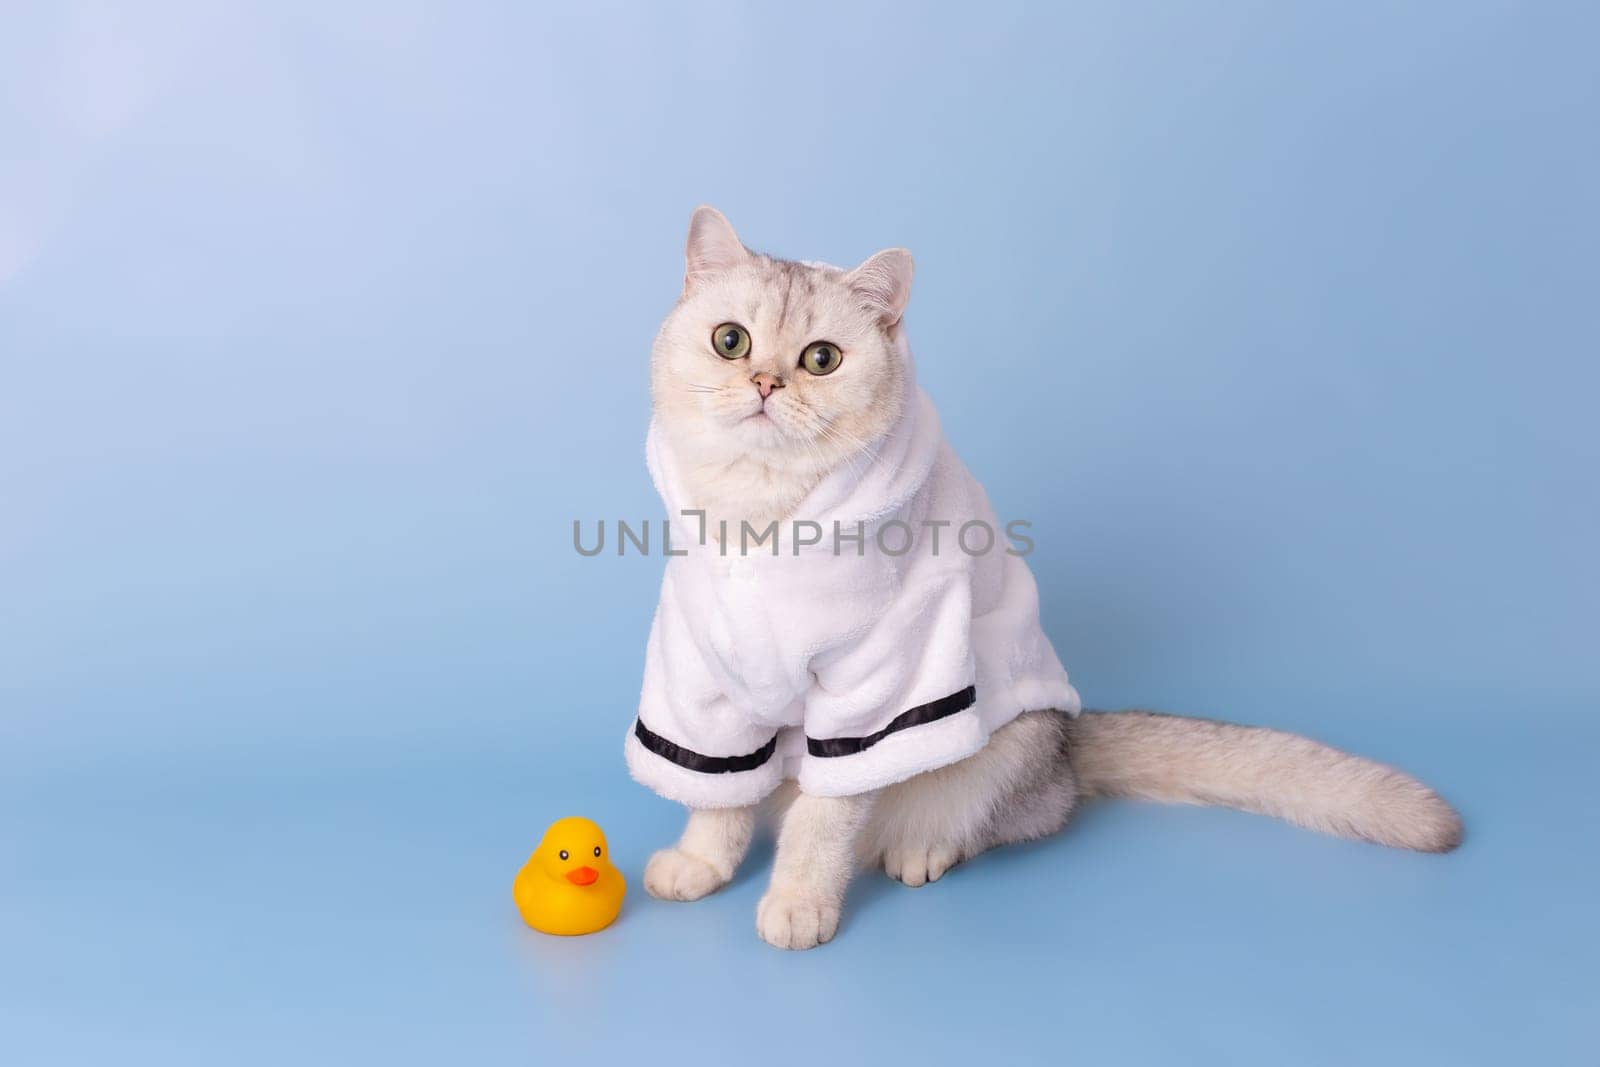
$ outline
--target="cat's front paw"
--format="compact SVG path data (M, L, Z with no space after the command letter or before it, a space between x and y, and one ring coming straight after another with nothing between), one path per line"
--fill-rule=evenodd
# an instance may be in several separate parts
M835 903L774 888L766 894L757 907L757 930L762 939L775 947L798 950L809 949L831 940L837 931L840 918L840 906Z
M956 849L941 844L929 847L917 846L901 848L889 848L884 855L884 869L889 876L911 887L918 887L938 879L959 861L960 855Z
M725 885L729 879L723 876L707 862L673 847L656 852L648 862L644 874L645 889L653 896L663 900L693 901L708 895Z

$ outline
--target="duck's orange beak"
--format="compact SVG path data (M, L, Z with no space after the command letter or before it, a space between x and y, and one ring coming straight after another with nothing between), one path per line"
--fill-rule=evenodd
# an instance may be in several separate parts
M579 886L587 886L592 884L599 878L599 872L594 868L583 866L568 872L565 876L569 882Z

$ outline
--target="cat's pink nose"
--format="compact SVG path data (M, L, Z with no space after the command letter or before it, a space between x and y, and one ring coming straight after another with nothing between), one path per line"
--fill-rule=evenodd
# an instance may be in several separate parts
M764 372L754 374L751 379L764 401L773 391L784 387L784 382L778 376Z

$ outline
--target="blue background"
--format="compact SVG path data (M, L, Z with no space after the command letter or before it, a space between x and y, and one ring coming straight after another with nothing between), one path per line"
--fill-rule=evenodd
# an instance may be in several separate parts
M802 5L91 4L8 4L0 16L0 1002L6 1063L159 1062L775 1061L1222 1063L1594 1063L1597 1009L1597 485L1597 29L1592 4L1407 4ZM660 517L642 462L648 343L678 291L686 216L702 200L723 208L755 248L845 263L898 244L919 256L909 323L924 383L1003 517L1033 520L1047 628L1091 706L1145 705L1292 728L1415 771L1460 805L1470 837L1447 858L1384 851L1225 811L1105 804L1055 840L989 855L916 892L867 875L853 889L840 940L809 955L768 950L752 929L770 845L724 894L687 907L646 898L638 873L681 816L628 780L621 762L661 560L575 555L570 522ZM572 812L600 820L634 886L620 924L593 939L549 940L522 927L510 904L510 879L550 819Z

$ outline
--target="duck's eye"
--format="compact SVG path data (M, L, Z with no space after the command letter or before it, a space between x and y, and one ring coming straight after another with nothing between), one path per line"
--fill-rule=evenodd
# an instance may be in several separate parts
M736 323L725 323L718 326L713 333L713 346L717 353L725 359L732 360L742 358L750 352L751 342L748 332Z
M805 349L801 358L801 366L813 376L822 376L832 373L842 363L842 355L834 344L826 342L815 342Z
M563 861L569 860L570 856L568 851L563 849L559 853L559 858Z
M598 858L602 853L600 846L596 846L593 851L594 856Z

